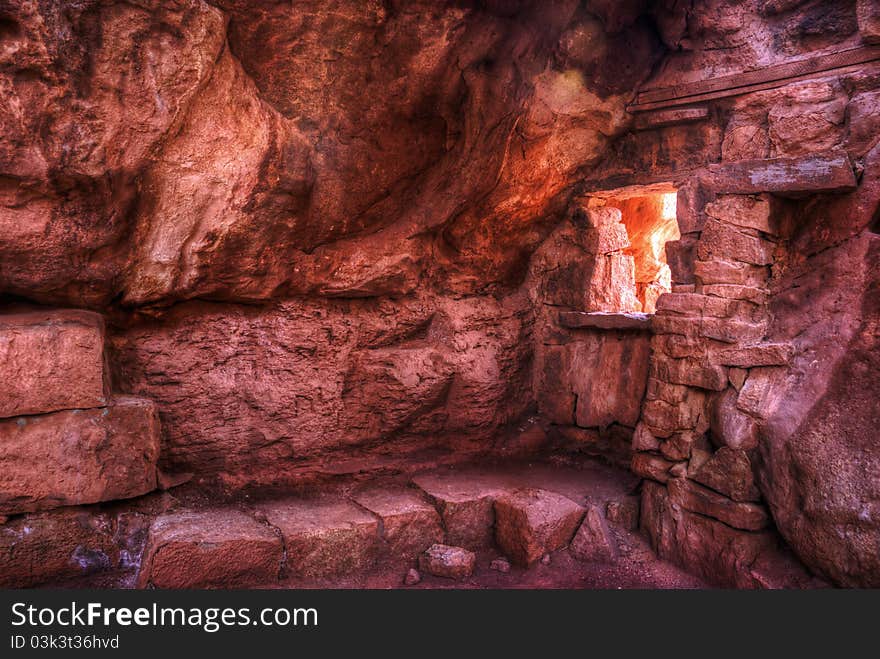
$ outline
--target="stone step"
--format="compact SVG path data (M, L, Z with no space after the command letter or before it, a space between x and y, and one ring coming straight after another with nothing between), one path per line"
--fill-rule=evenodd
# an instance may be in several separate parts
M183 511L157 517L150 526L148 540L138 580L138 587L177 588L239 588L264 584L277 580L283 557L282 541L267 525L261 524L252 516L236 509L213 509L206 511Z
M100 314L76 310L61 310L20 313L0 315L0 379L3 383L3 391L0 397L0 418L38 414L68 409L101 407L106 405L108 398L104 367L104 323Z
M308 583L323 583L376 569L392 569L404 574L406 567L431 566L430 573L441 574L444 557L469 557L476 551L507 554L517 565L528 566L546 554L564 548L572 539L590 501L604 511L607 503L631 504L630 492L637 479L624 472L593 463L588 469L578 469L548 466L479 469L437 470L415 476L410 488L398 484L368 485L348 494L328 494L318 498L289 498L253 504L246 509L187 510L159 516L152 523L137 584L166 588L199 588L270 585L289 577ZM467 571L448 569L449 574L460 579Z
M118 397L107 407L69 410L0 420L0 514L6 515L46 510L63 506L86 504L137 497L157 488L157 463L160 446L159 418L154 403L146 398Z

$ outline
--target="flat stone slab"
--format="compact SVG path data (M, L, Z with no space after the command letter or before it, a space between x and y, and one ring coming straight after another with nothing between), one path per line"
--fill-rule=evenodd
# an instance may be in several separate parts
M431 545L443 542L445 536L437 510L423 498L418 490L399 488L373 488L356 493L352 498L355 502L378 517L381 522L381 534L392 557L406 561L413 561Z
M133 397L118 397L109 407L57 412L0 421L0 515L46 510L63 506L94 503L140 496L157 488L156 465L160 448L160 426L156 407L151 400Z
M522 566L528 566L540 559L543 555L564 547L570 542L584 515L584 508L562 495L542 489L525 488L500 496L495 503L496 523L495 532L497 545L512 561Z
M350 502L340 498L324 498L320 499L292 499L267 503L258 508L270 525L279 529L283 538L287 555L285 571L300 577L317 578L349 574L369 568L377 560L379 548L379 524L377 518Z
M476 560L476 554L461 547L438 544L434 544L419 557L419 564L422 571L436 576L454 579L462 579L472 575Z
M559 322L561 326L571 329L633 330L649 331L652 314L632 312L625 313L564 311L559 313Z
M252 516L238 510L224 508L198 512L186 511L158 516L151 525L138 583L139 587L153 586L159 588L217 588L226 589L262 585L277 581L283 556L282 541L269 527L256 521Z
M0 380L3 384L3 394L0 398L0 418L44 413L68 409L101 407L107 405L107 393L104 377L104 325L102 317L96 313L74 310L20 313L0 315Z

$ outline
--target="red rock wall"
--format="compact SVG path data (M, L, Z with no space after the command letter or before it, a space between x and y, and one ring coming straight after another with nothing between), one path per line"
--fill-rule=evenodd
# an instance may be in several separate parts
M844 586L880 584L876 369L878 68L868 63L710 100L684 123L625 111L636 91L716 78L878 42L877 4L862 0L595 2L271 2L205 1L40 3L14 0L0 4L0 300L10 311L40 305L92 309L107 318L107 365L94 362L97 343L58 336L58 360L84 376L69 389L46 364L39 400L15 391L0 403L2 431L28 450L4 455L0 491L3 555L39 556L50 538L91 549L74 561L52 553L45 577L56 581L96 569L131 567L143 524L119 511L28 512L138 495L171 472L230 489L287 487L311 478L464 459L479 453L547 449L545 430L563 445L627 461L644 478L642 524L660 553L719 583L746 587L809 583L805 571L780 548L783 539L812 572ZM573 212L592 194L657 183L678 188L678 238L665 246L674 292L657 300L654 334L560 328L558 311L641 311L647 302L632 247L637 227L621 233L618 218L586 232ZM76 405L88 406L113 450L105 488L51 476L39 492L30 485L29 451L54 460L53 423ZM113 392L151 399L162 425L146 423L144 455L132 450L127 424L112 425L126 400ZM15 324L15 349L0 350L4 379L20 374L29 354L47 354ZM31 520L40 528L28 541L20 529ZM69 360L73 343L83 349L83 360ZM89 394L88 405L67 398Z
M875 559L880 533L874 512L880 493L876 480L878 406L875 385L866 380L875 354L877 234L869 228L880 203L876 189L876 88L880 78L875 65L863 65L710 102L705 121L642 131L622 139L627 144L606 161L596 179L618 182L622 171L634 172L629 181L679 179L678 218L682 239L667 245L674 293L659 299L648 392L634 440L633 469L645 477L642 524L660 553L724 585L757 587L804 584L805 572L779 551L781 538L758 528L770 524L813 573L841 585L877 585L880 574ZM856 3L711 3L674 28L681 51L667 59L649 87L778 63L804 52L820 54L873 42L874 34L856 15ZM775 193L769 197L742 196L763 191ZM639 161L645 163L647 175L636 174Z

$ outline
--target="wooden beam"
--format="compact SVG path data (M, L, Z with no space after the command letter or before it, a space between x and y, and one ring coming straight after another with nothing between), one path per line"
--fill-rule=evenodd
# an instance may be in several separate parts
M751 194L763 192L797 194L840 192L856 189L857 185L851 161L845 151L835 151L795 158L781 158L733 162L728 164L710 165L705 183L715 191L721 193Z
M779 87L796 81L809 79L823 73L858 71L865 64L880 61L880 46L866 46L818 56L765 68L716 78L662 88L645 90L638 93L635 102L626 108L631 112L640 112L695 103Z
M635 130L644 130L657 128L702 120L708 117L708 106L704 106L668 109L646 114L642 114L636 117L635 126Z

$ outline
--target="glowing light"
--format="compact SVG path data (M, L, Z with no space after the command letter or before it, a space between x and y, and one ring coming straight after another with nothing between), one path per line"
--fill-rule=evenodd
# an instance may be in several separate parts
M676 220L677 196L676 192L662 194L662 206L661 217L665 220Z

